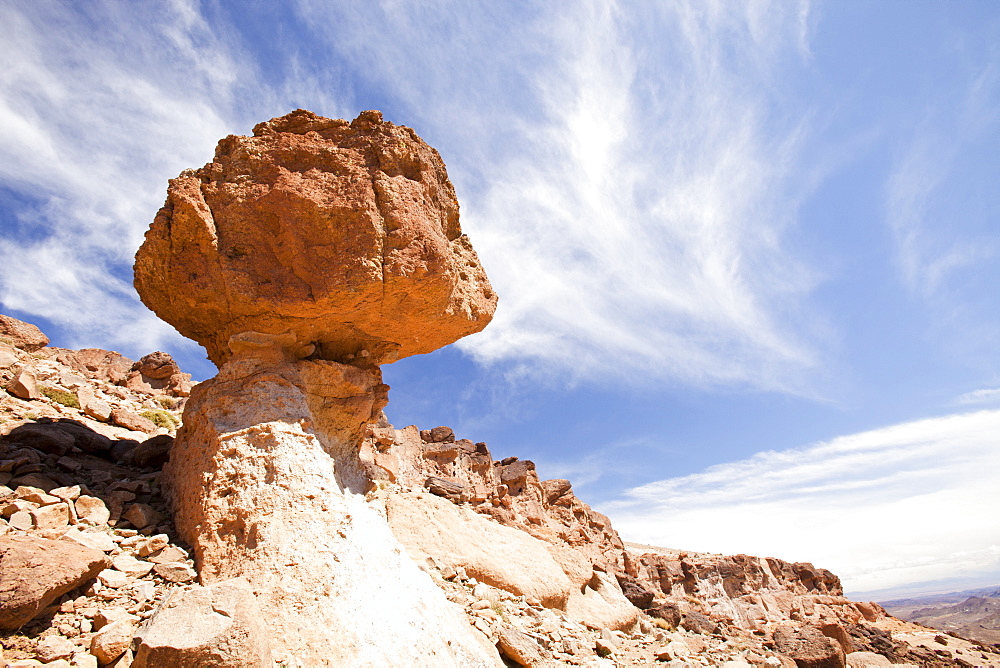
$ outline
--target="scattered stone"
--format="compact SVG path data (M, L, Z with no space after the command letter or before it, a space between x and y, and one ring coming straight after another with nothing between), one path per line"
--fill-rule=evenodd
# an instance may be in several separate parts
M59 596L75 588L93 577L110 563L102 552L79 546L67 541L55 541L32 537L7 535L0 537L0 628L17 628L31 620Z
M34 521L30 511L23 510L14 512L8 519L8 526L11 528L23 531L30 529L34 526Z
M21 321L8 315L0 314L0 338L11 345L27 352L35 352L47 346L49 342L48 337L44 335L38 327L32 324Z
M130 581L128 576L122 572L112 568L106 568L97 575L98 580L105 586L115 589L119 589L128 585Z
M120 554L112 558L112 564L114 568L133 578L141 578L150 572L153 568L154 564L137 559L127 554Z
M126 409L118 408L111 411L111 421L120 426L133 431L149 433L155 433L158 429L157 425L150 420Z
M146 557L150 555L166 548L169 543L169 537L165 534L158 534L138 543L137 553L142 557Z
M496 646L502 655L521 666L535 666L541 664L545 659L538 644L527 635L508 625L500 625L497 631L497 639Z
M97 657L99 664L106 665L121 657L130 647L132 643L134 628L133 624L123 619L106 625L91 638L90 652ZM172 664L178 666L183 664Z
M163 603L136 635L136 651L133 668L158 668L162 666L211 666L223 668L268 667L272 665L269 633L262 614L248 583L238 578L217 583L207 587L195 585L172 590Z
M57 635L49 635L39 641L36 647L36 657L41 661L47 664L61 659L66 660L70 659L77 650L76 644L65 638Z
M188 582L194 579L197 574L192 567L182 562L156 563L152 571L164 579L171 582L180 583Z
M75 500L75 508L77 516L81 520L97 526L102 526L107 525L111 515L103 500L99 498L85 495L82 495Z
M72 502L79 498L81 493L81 489L79 485L72 485L74 486L61 487L51 490L51 496L52 496L67 502Z
M165 564L173 562L183 562L188 558L188 554L183 550L175 546L171 546L163 549L156 553L152 554L148 557L148 561L157 564Z
M163 519L162 515L147 504L137 503L129 506L122 516L125 519L138 529L143 529L150 526L155 526Z
M27 400L36 400L41 398L41 394L37 386L37 382L34 374L25 369L21 369L9 382L6 388L9 393L19 398Z
M41 529L55 529L67 526L70 517L68 505L62 503L57 503L41 507L30 512L34 527Z
M84 531L74 528L62 535L60 539L71 541L88 548L104 552L106 553L111 552L116 548L116 544L109 534L97 531Z

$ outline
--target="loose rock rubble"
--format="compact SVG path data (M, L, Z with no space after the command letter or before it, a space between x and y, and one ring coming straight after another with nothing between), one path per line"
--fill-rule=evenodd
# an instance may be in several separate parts
M159 488L157 468L135 466L133 453L168 447L173 429L150 424L114 424L112 412L168 414L179 422L179 411L192 383L164 353L155 353L164 383L150 383L141 364L107 351L90 350L78 351L32 346L22 349L0 341L0 384L8 390L0 393L0 623L4 660L11 666L45 665L68 666L127 665L130 660L133 633L170 590L197 577L187 549L174 538L175 532ZM19 392L26 377L36 386L59 391L50 395ZM64 404L68 395L78 398L78 407Z
M519 553L502 563L499 543L458 563L458 547L432 557L416 543L402 541L418 566L462 612L468 625L512 665L815 666L949 665L1000 666L998 649L897 620L874 605L846 600L834 575L813 566L752 557L697 554L623 543L607 519L575 497L568 480L539 481L532 463L512 458L494 462L485 444L457 439L447 427L395 429L383 420L369 427L361 451L369 504L383 512L402 507L453 519L446 529L460 542L462 522L483 523L516 533ZM40 336L33 335L30 351L0 342L0 460L0 664L66 667L200 665L273 665L266 614L248 583L238 578L201 586L187 547L178 540L160 485L160 467L169 459L173 437L167 426L140 432L122 425L122 415L161 409L177 418L192 384L162 352L136 363L109 351L36 347ZM562 577L593 593L578 606L554 583ZM65 406L53 389L76 394L81 407ZM543 561L554 573L541 574ZM31 331L14 325L8 331Z

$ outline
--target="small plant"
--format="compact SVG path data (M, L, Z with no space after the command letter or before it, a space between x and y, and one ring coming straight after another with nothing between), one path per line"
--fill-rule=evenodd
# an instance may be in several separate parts
M157 409L143 411L140 415L149 420L159 427L165 428L172 431L176 429L180 422L177 417L165 410Z
M671 631L675 628L665 620L660 618L652 618L653 625L661 629Z
M491 608L505 623L509 621L505 611L501 604L498 602L491 602Z
M32 421L36 421L38 418L37 414L32 412L29 412L24 414L24 419Z
M164 409L171 410L175 409L179 402L179 399L171 396L165 395L158 395L155 399L158 404Z
M39 388L41 393L48 398L55 402L71 408L80 408L79 400L75 393L68 391L50 387L43 386Z

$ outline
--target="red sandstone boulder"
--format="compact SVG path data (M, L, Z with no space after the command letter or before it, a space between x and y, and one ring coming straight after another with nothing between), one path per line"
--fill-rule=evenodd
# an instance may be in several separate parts
M383 121L379 111L366 111L350 123L299 110L256 126L252 137L230 136L219 142L214 161L197 170L186 171L170 182L165 206L158 213L135 260L135 285L144 303L183 334L203 344L218 366L230 358L229 337L251 331L269 335L291 334L301 355L365 366L432 351L483 328L492 317L497 299L467 237L460 231L458 202L440 156L410 129Z
M38 327L6 315L0 314L0 342L5 342L27 352L34 352L48 345L49 341L48 337L44 335Z
M55 541L25 536L1 536L0 541L0 628L15 629L24 625L40 613L58 597L92 578L111 563L103 553L68 541Z

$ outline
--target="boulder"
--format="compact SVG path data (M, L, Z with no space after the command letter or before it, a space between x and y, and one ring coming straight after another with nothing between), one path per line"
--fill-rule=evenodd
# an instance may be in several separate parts
M55 541L25 536L8 536L0 536L0 628L15 629L30 621L58 597L93 578L110 563L104 553L69 541Z
M533 639L517 629L503 623L497 631L497 648L503 656L518 665L528 667L537 666L543 663L545 659L540 647Z
M846 664L845 653L836 641L827 637L817 628L810 626L795 627L783 626L774 631L774 650L794 660L798 668L843 668Z
M219 142L214 161L171 180L165 206L159 211L135 259L135 285L143 302L180 332L205 346L212 361L221 366L231 355L229 338L246 331L292 335L302 355L358 364L377 364L434 350L481 329L491 320L497 299L467 237L460 231L458 202L440 156L408 128L383 121L379 111L366 111L350 123L299 110L256 126L252 137L230 136Z
M21 369L8 383L6 388L9 393L19 398L27 400L35 400L40 398L41 394L37 386L37 382L34 374L29 369Z
M149 433L155 433L158 429L157 425L147 418L123 408L112 409L110 417L113 422L120 426L133 431Z
M136 647L133 668L214 666L221 668L272 667L271 642L266 623L247 580L236 578L207 586L192 585L171 590L144 626L135 635Z
M37 326L19 320L7 315L0 314L0 341L8 344L27 352L34 352L48 345L49 340Z
M171 355L164 352L158 351L144 356L133 366L133 370L139 371L142 375L154 380L164 380L181 371Z
M133 452L132 457L134 465L141 468L148 468L146 467L158 468L162 467L169 458L170 454L170 450L175 438L167 434L161 434L148 439L136 446Z
M879 668L883 666L890 666L894 665L889 659L882 655L867 651L862 651L858 652L852 652L846 655L846 665L850 668Z
M15 443L22 447L30 447L45 453L59 455L65 454L74 444L74 439L73 435L50 424L40 423L25 423L15 428L6 436L4 440Z
M401 541L413 559L432 557L437 564L455 569L462 567L469 576L515 595L536 599L547 607L563 608L573 587L563 570L550 553L547 544L521 531L492 522L482 516L439 497L425 494L391 494L385 499L389 522L395 536Z
M565 607L567 615L572 619L591 627L619 630L631 629L639 618L639 610L629 602L612 576L595 569L585 587L572 589Z

